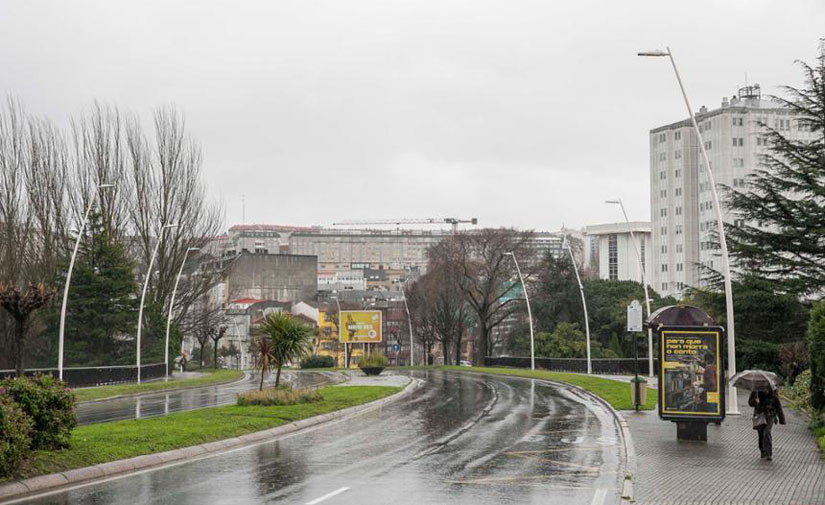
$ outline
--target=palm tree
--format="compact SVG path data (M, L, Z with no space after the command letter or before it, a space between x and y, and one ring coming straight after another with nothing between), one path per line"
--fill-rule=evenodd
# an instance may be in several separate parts
M267 336L258 336L253 343L252 350L254 357L254 367L261 372L261 379L259 387L259 391L262 390L265 374L271 370L273 359L273 349L272 340Z
M268 315L263 322L258 330L259 334L270 338L272 346L272 361L277 368L275 387L279 385L282 367L289 362L299 360L309 355L312 346L313 330L287 314L279 312Z

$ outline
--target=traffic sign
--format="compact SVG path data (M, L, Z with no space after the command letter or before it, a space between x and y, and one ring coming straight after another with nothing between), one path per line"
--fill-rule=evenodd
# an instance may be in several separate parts
M400 346L397 344L393 346L393 350L397 352L398 350L399 352Z
M643 332L643 325L642 308L640 303L638 300L634 300L627 306L627 332Z

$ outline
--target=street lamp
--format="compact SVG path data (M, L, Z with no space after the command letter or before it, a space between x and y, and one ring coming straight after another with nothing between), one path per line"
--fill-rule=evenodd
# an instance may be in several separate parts
M528 294L515 254L511 252L506 252L503 254L511 256L514 262L523 290L527 307L530 332L531 362L531 370L535 370L535 360L534 337L534 333L532 315Z
M340 329L341 321L341 308L337 293L337 291L332 291L335 293L334 300L336 301L337 311L338 311L336 328L338 332L339 343L340 345L341 327ZM349 368L348 357L348 343L344 341L345 367L347 369ZM337 362L335 366L338 366Z
M148 266L146 277L144 283L139 310L139 316L137 325L136 348L137 383L141 384L141 344L142 322L145 298L153 267L160 244L162 241L162 237L165 230L178 227L178 223L163 225ZM168 368L168 359L167 366Z
M195 251L199 251L200 249L196 247L189 247L186 251L172 291L168 314L165 339L165 352L166 374L168 378L169 372L169 340L171 321L175 299L180 280L189 252Z
M64 347L65 325L68 295L73 269L78 251L80 242L84 233L88 218L95 201L95 195L99 194L96 190L90 197L88 205L84 213L83 219L76 240L70 260L65 283L62 304L59 328L58 357L58 367L59 379L63 380L63 363ZM108 183L98 184L97 189L107 189L115 187L115 184Z
M413 330L411 318L404 287L403 283L400 284L406 313L407 315L409 328L410 338L410 366L414 366L413 355Z
M702 135L696 120L670 48L668 46L666 51L658 50L638 53L639 56L662 57L669 57L695 132L708 176L717 223L722 257L726 305L728 370L728 384L730 379L736 372L734 317L731 280L730 263L721 209L714 176L710 164L704 145ZM727 410L729 414L735 415L739 414L738 406L737 391L735 387L729 385L728 406Z
M651 316L650 299L648 292L648 280L645 269L637 243L624 206L620 198L615 200L608 200L604 203L619 205L621 209L626 222L638 261L641 273L645 296L645 301L648 318ZM653 352L653 346L652 329L648 326L648 350L649 372L649 377L654 377Z
M571 247L566 235L563 240L563 247L566 247L569 253L579 287L581 295L583 307L586 332L586 340L587 374L592 374L591 350L590 341L590 333L588 316L584 290L578 271L576 261Z

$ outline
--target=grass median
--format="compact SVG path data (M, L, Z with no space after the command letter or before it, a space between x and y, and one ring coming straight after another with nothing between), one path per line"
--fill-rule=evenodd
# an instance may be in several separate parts
M345 387L326 387L319 390L323 397L322 401L286 406L227 406L177 413L162 417L104 423L82 426L75 429L72 434L72 445L70 449L34 452L16 477L25 478L103 463L147 454L151 454L239 436L380 399L400 391L399 387L375 386L349 386Z
M204 370L205 376L192 378L174 379L167 381L161 381L145 382L141 384L128 384L92 387L75 389L74 392L78 402L104 399L124 395L143 393L159 392L182 388L221 384L235 381L243 377L245 372L237 370L220 370L210 371Z
M581 374L548 371L542 370L530 370L511 368L441 366L440 369L459 371L471 371L538 379L544 379L559 382L566 382L580 387L600 397L609 403L615 410L630 410L634 409L630 396L630 387L628 383L600 377ZM641 406L643 410L653 410L657 403L657 391L649 387L645 405Z

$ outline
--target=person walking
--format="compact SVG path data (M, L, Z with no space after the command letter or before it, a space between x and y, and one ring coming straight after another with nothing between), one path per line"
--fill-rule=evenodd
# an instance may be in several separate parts
M771 389L768 391L753 391L749 398L749 405L754 407L754 427L758 432L758 444L762 458L771 461L773 448L771 431L773 426L777 421L784 426L785 422L785 417L776 389Z

